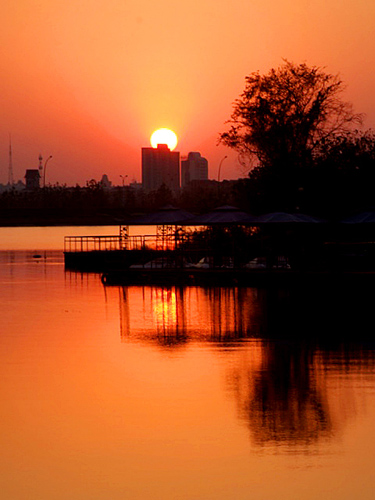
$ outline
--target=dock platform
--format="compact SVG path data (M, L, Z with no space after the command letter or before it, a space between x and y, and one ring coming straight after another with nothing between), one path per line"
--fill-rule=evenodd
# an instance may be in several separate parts
M303 271L298 271L278 269L187 269L166 268L162 269L133 269L128 269L103 273L101 279L104 286L130 286L135 285L176 286L251 286L258 287L274 285L280 286L321 285L333 284L336 286L372 282L375 276L375 272Z

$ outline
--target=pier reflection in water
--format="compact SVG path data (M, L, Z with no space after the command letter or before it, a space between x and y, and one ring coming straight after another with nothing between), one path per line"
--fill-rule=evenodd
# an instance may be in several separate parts
M289 452L294 449L310 451L321 441L335 439L348 419L355 417L358 406L351 387L336 382L353 378L364 380L369 377L373 380L375 364L374 319L370 305L371 299L367 293L332 287L306 290L269 288L265 289L248 288L118 287L122 342L152 343L162 348L172 349L191 343L204 342L214 346L215 351L237 359L226 366L226 385L237 406L238 416L248 427L253 444L262 447L286 446Z

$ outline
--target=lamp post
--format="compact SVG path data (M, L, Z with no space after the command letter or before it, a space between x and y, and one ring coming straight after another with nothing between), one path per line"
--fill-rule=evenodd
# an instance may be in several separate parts
M223 157L219 164L218 171L218 182L220 182L220 178L221 168L223 162L227 157L227 155Z
M46 169L48 161L53 158L51 154L46 160L44 164L43 171L43 188L45 188Z
M122 185L124 188L125 179L129 176L127 175L124 176L120 174L120 176L122 179Z

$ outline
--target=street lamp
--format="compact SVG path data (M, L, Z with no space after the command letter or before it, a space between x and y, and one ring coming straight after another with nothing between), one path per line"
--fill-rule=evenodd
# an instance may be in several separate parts
M125 179L129 176L127 175L124 176L120 174L120 176L122 179L122 185L124 188Z
M220 182L220 178L221 168L223 162L227 157L227 155L223 157L219 164L218 171L218 182Z
M47 164L50 159L52 159L52 155L50 155L46 160L44 164L43 173L43 188L45 188L45 184L46 170Z

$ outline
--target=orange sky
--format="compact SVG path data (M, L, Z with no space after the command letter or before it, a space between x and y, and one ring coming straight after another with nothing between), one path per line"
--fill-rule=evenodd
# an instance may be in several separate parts
M221 0L180 1L162 0L17 0L17 2L2 2L0 9L2 24L0 32L0 183L8 181L8 153L9 131L12 135L14 178L23 178L26 168L37 168L39 152L46 158L53 155L47 169L47 182L75 184L107 174L114 184L121 184L120 174L141 181L141 147L149 145L149 138L154 128L165 127L173 129L179 137L178 149L183 155L197 150L209 159L209 176L216 179L220 160L229 152L225 147L216 147L217 138L230 114L232 103L243 89L245 76L253 71L265 72L282 63L282 59L326 67L328 72L340 75L347 85L346 98L354 104L355 111L366 113L365 128L375 127L375 36L375 3L361 0L253 0L248 2ZM233 154L222 165L221 178L235 178L242 175Z

